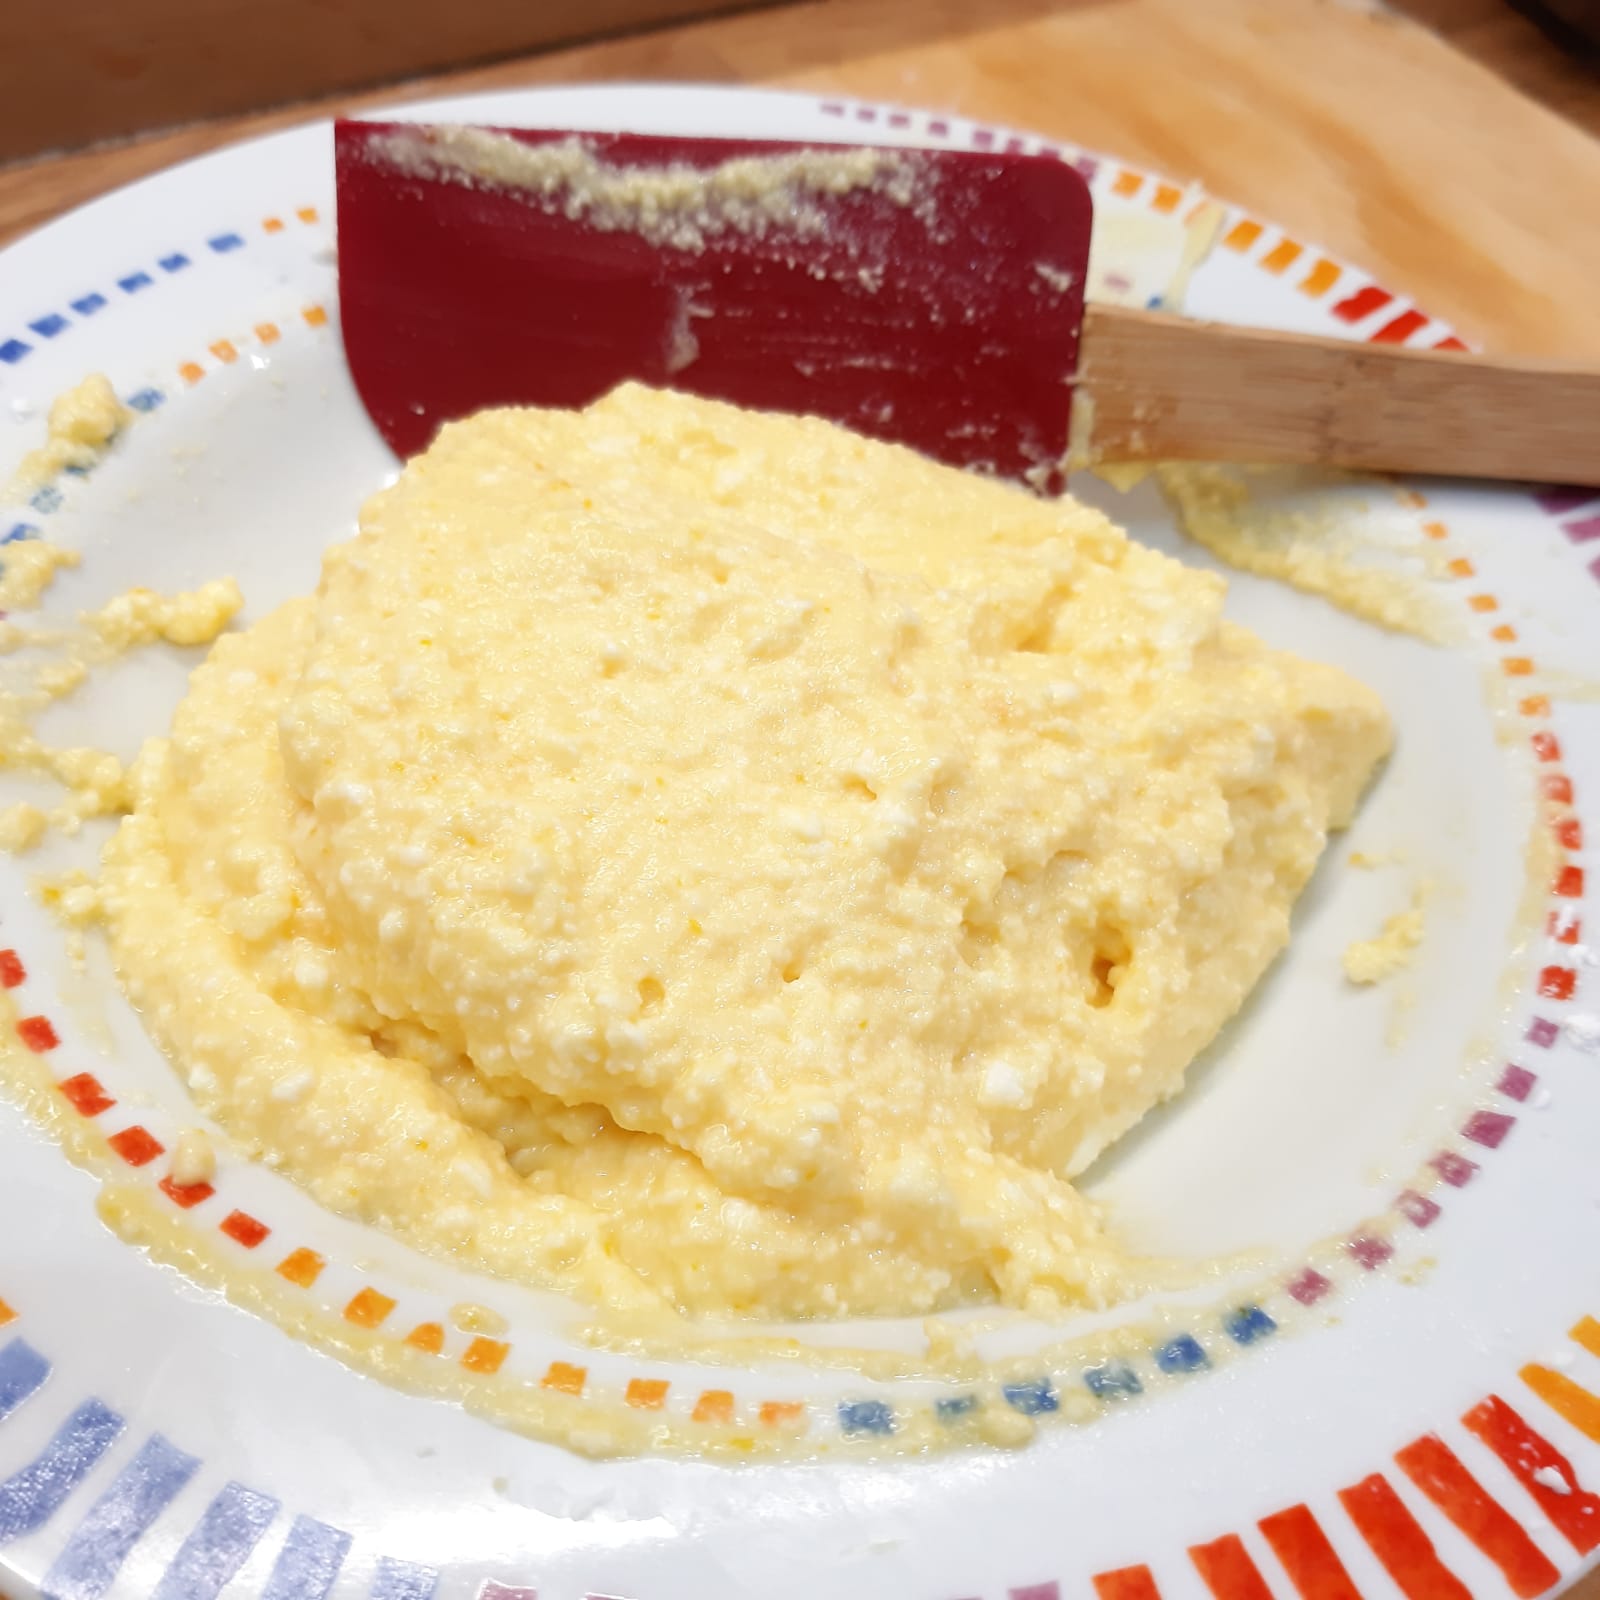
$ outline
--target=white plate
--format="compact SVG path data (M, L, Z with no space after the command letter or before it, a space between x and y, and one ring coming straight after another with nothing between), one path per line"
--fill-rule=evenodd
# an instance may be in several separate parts
M1101 1163L1090 1184L1140 1245L1181 1252L1261 1251L1260 1264L1197 1292L1048 1330L1011 1318L993 1341L1015 1358L1004 1403L1041 1425L1029 1449L904 1449L961 1435L958 1386L707 1351L699 1364L586 1349L553 1299L460 1272L322 1211L282 1179L225 1156L213 1195L185 1210L158 1196L178 1237L219 1258L248 1314L113 1236L95 1216L101 1180L152 1191L176 1132L195 1114L99 966L74 980L61 933L27 892L35 871L86 861L94 836L1 869L0 973L27 1016L55 1136L17 1103L0 1108L0 1582L19 1595L346 1595L929 1600L1280 1594L1494 1595L1577 1574L1600 1535L1600 1328L1567 1332L1600 1306L1600 1057L1587 1044L1600 977L1546 927L1587 917L1582 830L1599 827L1600 707L1584 678L1600 657L1600 505L1568 497L1438 486L1335 490L1383 542L1430 551L1461 641L1445 649L1386 634L1277 585L1235 577L1231 609L1274 642L1340 663L1381 690L1400 727L1399 751L1351 834L1336 842L1299 910L1294 947L1178 1100ZM38 440L48 399L96 369L149 412L101 469L8 518L85 552L58 601L78 608L139 582L167 588L236 573L255 616L314 582L321 548L350 531L357 502L394 469L350 391L334 322L330 137L318 126L226 151L114 194L0 254L0 470ZM614 87L536 92L409 109L409 116L648 131L979 144L1013 137L953 119L744 91ZM1187 297L1192 311L1237 321L1434 345L1450 332L1354 270L1231 210ZM474 1415L488 1392L619 1407L632 1398L692 1438L703 1394L727 1392L759 1459L731 1465L676 1455L592 1462ZM1138 299L1167 281L1197 192L1086 158L1101 214L1098 288ZM51 727L129 754L176 703L187 663L146 652ZM1437 881L1426 945L1401 987L1354 993L1339 979L1339 951L1374 930L1424 876ZM1154 494L1097 492L1140 537L1179 548ZM809 1343L918 1349L915 1326L801 1330ZM449 1326L448 1306L487 1303L510 1327L488 1343ZM399 1360L410 1394L350 1369L377 1356ZM768 1459L767 1443L788 1426L814 1460ZM1371 873L1348 869L1355 849L1403 858ZM1527 905L1529 838L1546 844ZM1315 1587L1336 1561L1349 1587Z

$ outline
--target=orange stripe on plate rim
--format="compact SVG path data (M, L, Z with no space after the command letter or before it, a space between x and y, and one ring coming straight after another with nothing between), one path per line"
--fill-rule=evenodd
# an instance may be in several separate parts
M1144 1565L1136 1565L1094 1575L1092 1582L1099 1600L1160 1600L1160 1592L1148 1567Z
M1209 1543L1191 1546L1188 1553L1204 1582L1218 1600L1273 1600L1272 1593L1239 1536L1230 1534Z
M1531 1600L1559 1581L1560 1572L1509 1512L1495 1500L1440 1437L1431 1434L1420 1437L1396 1452L1396 1461L1409 1478L1477 1548L1497 1566L1519 1600Z
M1582 1556L1600 1547L1600 1497L1581 1487L1570 1460L1525 1421L1522 1416L1497 1395L1492 1394L1461 1416L1462 1424L1500 1458L1566 1540ZM1553 1486L1546 1478L1550 1473L1558 1480Z
M1600 1357L1600 1322L1590 1316L1585 1316L1569 1330L1569 1337L1590 1353Z
M1262 257L1260 263L1263 268L1275 274L1283 273L1303 252L1303 247L1295 241L1285 238Z
M1313 1513L1302 1503L1261 1519L1258 1526L1303 1600L1362 1600L1360 1593Z
M460 1359L460 1365L467 1370L487 1376L497 1372L509 1353L510 1347L507 1343L484 1336L478 1336L473 1339Z
M269 1236L272 1229L251 1214L235 1209L219 1223L219 1230L246 1249L255 1249Z
M326 1264L324 1258L315 1251L301 1247L291 1252L275 1269L280 1276L302 1288L310 1288L316 1281Z
M1427 324L1428 317L1414 308L1403 311L1370 335L1368 342L1381 343L1404 343L1417 331Z
M1538 1363L1531 1363L1520 1369L1519 1376L1538 1397L1592 1441L1600 1444L1600 1399L1586 1388L1564 1375Z
M581 1395L587 1381L587 1369L563 1361L552 1361L540 1382L542 1387L571 1395Z
M368 1286L361 1289L345 1306L343 1316L349 1322L365 1328L375 1328L384 1321L393 1310L397 1302L392 1298Z
M437 1355L442 1352L444 1340L444 1330L442 1325L436 1322L424 1322L416 1326L406 1336L403 1343L426 1354Z
M670 1385L666 1379L634 1378L629 1380L624 1395L625 1403L635 1408L657 1410L663 1408Z
M1300 291L1310 297L1319 297L1332 288L1340 276L1341 270L1339 266L1325 257L1320 257L1299 285Z
M731 1423L733 1416L734 1397L729 1390L708 1390L700 1394L692 1415L692 1420L705 1423Z
M1359 1483L1337 1492L1342 1505L1371 1550L1409 1600L1474 1600L1468 1588L1439 1560L1432 1542L1382 1474L1373 1474Z

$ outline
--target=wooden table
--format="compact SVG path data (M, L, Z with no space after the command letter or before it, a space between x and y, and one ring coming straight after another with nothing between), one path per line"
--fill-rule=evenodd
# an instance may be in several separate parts
M217 123L0 171L0 241L145 172L252 133L340 109L445 93L587 79L667 79L770 84L934 106L1088 145L1206 187L1364 267L1490 347L1600 361L1600 143L1415 23L1350 0L808 0L790 5L441 76L373 94ZM1435 15L1487 14L1482 0L1434 0ZM1567 109L1600 113L1600 89L1587 102L1574 88Z

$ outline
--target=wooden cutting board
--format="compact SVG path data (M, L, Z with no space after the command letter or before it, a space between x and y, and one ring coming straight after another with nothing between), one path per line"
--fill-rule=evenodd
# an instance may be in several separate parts
M756 82L930 105L1091 145L1207 187L1369 269L1489 346L1526 353L1600 359L1600 300L1592 288L1600 251L1600 145L1423 29L1361 0L853 0L809 1L421 80L395 91L319 103L317 112L472 90L593 78ZM0 171L0 241L112 186L229 140L306 117L304 108L199 125L150 140Z

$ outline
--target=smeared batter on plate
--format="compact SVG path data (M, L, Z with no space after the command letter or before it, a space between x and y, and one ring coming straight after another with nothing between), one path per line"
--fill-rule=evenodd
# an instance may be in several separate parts
M1272 651L1221 616L1223 583L1134 544L1098 513L960 473L832 427L629 386L581 413L502 410L453 426L365 510L358 538L329 552L319 590L215 645L165 739L149 744L132 774L134 808L107 850L103 900L124 985L200 1101L235 1137L331 1205L468 1264L616 1307L779 1317L909 1313L985 1299L1039 1311L1115 1298L1125 1263L1069 1180L1181 1080L1287 940L1290 909L1332 828L1347 821L1391 735L1377 697L1339 672Z

